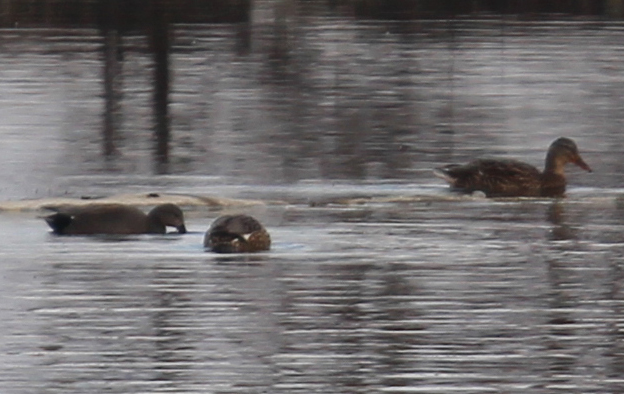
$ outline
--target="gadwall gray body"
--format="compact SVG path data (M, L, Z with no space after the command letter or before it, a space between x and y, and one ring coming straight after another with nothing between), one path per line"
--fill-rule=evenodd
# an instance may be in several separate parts
M64 235L127 234L165 234L167 226L175 227L179 233L185 233L186 229L182 210L176 204L164 204L156 206L147 215L137 207L120 204L98 204L82 207L77 207L65 209L58 209L55 213L44 218L55 234Z

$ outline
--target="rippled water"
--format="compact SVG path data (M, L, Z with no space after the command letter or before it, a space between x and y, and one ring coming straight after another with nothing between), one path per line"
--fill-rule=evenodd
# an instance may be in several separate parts
M225 208L185 207L190 233L183 236L89 237L64 238L51 235L36 211L0 213L0 353L0 390L4 393L137 393L170 392L250 393L458 392L465 393L618 393L624 391L624 352L622 341L624 226L621 152L624 28L617 22L523 22L503 20L435 22L367 22L331 15L303 15L279 28L252 24L249 37L236 25L174 26L171 161L167 175L154 175L149 58L142 36L124 36L122 119L114 157L102 157L101 39L94 30L0 30L1 198L9 200L156 192L257 199L266 204ZM509 155L539 165L550 142L561 134L575 139L594 174L569 169L570 188L567 200L496 200L454 196L429 172L432 166L485 154ZM267 226L275 243L271 252L248 256L207 254L201 246L203 233L218 214L231 211L252 213Z
M298 205L271 207L259 214L272 232L275 246L270 253L248 256L222 256L205 253L199 245L212 215L200 210L189 212L189 235L121 238L60 238L47 234L41 221L20 214L0 216L3 250L2 350L4 354L1 385L6 392L169 392L475 392L618 392L624 388L621 340L623 225L619 208L603 202L570 201L555 203L548 201L496 202L469 199L460 201L432 201L425 203L387 203L314 208Z

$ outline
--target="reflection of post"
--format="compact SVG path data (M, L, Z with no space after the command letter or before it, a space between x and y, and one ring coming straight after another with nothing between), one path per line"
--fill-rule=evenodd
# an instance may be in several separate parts
M8 0L1 0L0 3L0 26L5 27L13 27L12 24L12 11L11 2Z
M156 149L155 153L157 170L159 172L166 172L168 162L169 125L168 103L169 81L169 28L165 8L162 0L152 0L152 17L150 22L150 38L151 48L154 54L154 107L155 127Z
M100 27L104 40L104 93L105 103L104 118L103 141L103 154L108 157L115 153L115 138L116 130L119 124L120 92L120 84L119 79L121 75L119 58L120 42L121 38L117 25L119 13L118 2L106 0L102 0L99 4L100 8Z
M622 17L624 16L624 1L620 0L606 0L605 8L606 10L606 14L611 17L615 18Z
M119 33L115 30L109 30L104 33L104 55L105 59L104 84L105 108L104 117L104 156L111 156L115 151L115 133L118 123L117 121L119 112L119 95L117 94L116 83L119 73L118 51L119 41Z

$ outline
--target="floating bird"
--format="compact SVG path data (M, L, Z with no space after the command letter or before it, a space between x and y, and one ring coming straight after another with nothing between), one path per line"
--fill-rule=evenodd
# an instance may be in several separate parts
M481 191L488 197L563 197L566 189L566 180L564 172L564 168L567 163L572 163L589 172L593 171L582 158L574 141L568 138L562 137L554 141L549 147L545 162L545 167L543 172L529 164L514 160L506 159L478 159L464 165L453 164L434 169L435 175L447 181L454 190L466 193Z
M128 234L165 234L167 226L175 227L180 234L186 233L186 229L182 210L177 205L168 203L156 206L147 215L137 207L119 204L98 204L81 207L76 207L64 209L55 209L57 212L44 218L55 234L63 235Z
M214 252L221 253L243 253L264 251L270 249L271 239L269 234L262 224L252 217L247 215L226 215L218 218L214 221L206 233L204 239L204 246Z

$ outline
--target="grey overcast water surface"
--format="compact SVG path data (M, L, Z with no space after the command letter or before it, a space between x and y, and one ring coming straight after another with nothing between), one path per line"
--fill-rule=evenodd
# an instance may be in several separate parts
M624 24L606 21L524 22L505 20L414 21L406 22L363 21L317 13L304 13L279 28L256 24L247 38L236 24L172 26L171 158L166 176L154 171L152 146L151 58L142 35L123 36L121 119L114 157L102 157L102 40L96 30L10 29L0 30L0 199L4 201L154 192L257 199L267 204L224 208L186 207L189 235L55 238L35 211L0 213L0 392L5 393L615 393L624 392L624 188L622 127L624 123ZM454 197L430 171L431 167L486 154L520 158L541 167L549 142L562 135L574 138L593 173L568 167L569 197L562 201L528 199L491 201L476 197ZM204 252L201 239L212 220L222 212L247 212L263 221L273 236L273 248L268 254L221 256Z

